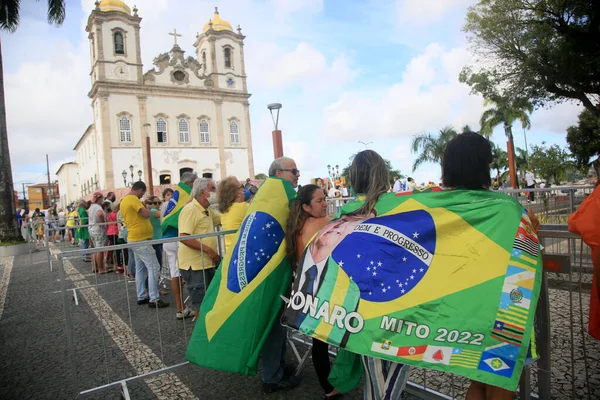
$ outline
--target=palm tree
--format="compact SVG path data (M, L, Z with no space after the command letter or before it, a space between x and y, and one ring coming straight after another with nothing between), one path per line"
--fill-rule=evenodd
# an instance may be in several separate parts
M497 174L496 178L499 187L501 184L501 170L502 170L508 167L508 161L507 154L499 145L492 143L492 162L490 166L492 170L496 170Z
M0 44L0 242L23 240L19 231L15 216L16 212L16 206L14 198L14 190L7 129L5 100L1 43ZM0 29L4 31L15 32L19 25L20 0L2 0L2 5L0 13ZM65 0L48 0L48 7L47 18L49 23L59 25L63 23L65 16Z
M439 131L439 135L435 136L430 133L422 133L414 136L411 145L413 153L418 153L418 157L414 161L412 169L413 173L421 164L428 162L438 163L441 166L443 154L444 154L448 142L458 135L452 126L447 126Z
M514 174L515 180L511 183L514 188L518 187L515 164L514 142L512 131L512 126L515 121L520 121L523 129L530 129L531 123L529 116L533 110L533 106L528 100L522 99L517 99L511 100L504 98L496 98L494 99L486 99L484 105L489 107L482 115L480 121L481 129L480 134L488 138L490 137L494 128L502 123L505 134L509 143L508 147L509 157L513 162L509 164L509 171L511 171L511 178Z
M525 150L521 148L517 148L516 151L515 163L521 180L524 180L524 176L525 172L528 168L528 156L526 150Z

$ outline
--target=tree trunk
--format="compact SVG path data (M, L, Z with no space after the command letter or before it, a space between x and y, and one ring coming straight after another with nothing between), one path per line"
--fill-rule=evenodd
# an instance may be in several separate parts
M514 141L512 131L512 126L505 122L504 125L505 135L507 136L508 140L507 150L508 154L509 174L512 188L519 188L518 177L516 171L516 159L514 147Z
M16 215L16 207L14 199L14 190L7 129L5 100L3 74L2 52L0 43L0 242L11 241L22 241L23 239L19 230Z

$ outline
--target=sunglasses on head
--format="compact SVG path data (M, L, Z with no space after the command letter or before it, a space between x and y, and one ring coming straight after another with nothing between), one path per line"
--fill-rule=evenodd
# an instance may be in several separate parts
M156 205L160 205L162 203L159 201L155 201L157 202L148 202L148 204Z

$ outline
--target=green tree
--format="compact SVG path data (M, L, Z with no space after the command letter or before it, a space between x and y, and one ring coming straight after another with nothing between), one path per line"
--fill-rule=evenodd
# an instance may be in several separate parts
M490 168L497 171L496 178L499 186L500 185L501 179L501 171L508 167L508 157L506 152L499 146L496 144L492 143L492 162Z
M14 189L7 128L3 70L1 43L0 44L0 242L22 240L15 217L16 211L16 205L14 199ZM19 25L20 17L20 0L2 0L2 5L0 8L0 29L4 31L15 32ZM65 16L65 4L64 0L48 0L48 7L47 18L49 23L59 25L63 23Z
M430 133L422 133L414 136L411 144L412 152L418 154L413 164L412 171L414 172L418 167L424 163L430 162L439 164L441 169L443 155L446 149L448 142L458 135L452 126L447 126L440 130L438 135L434 135ZM467 125L463 130L468 128Z
M578 125L567 128L567 140L570 150L573 155L575 164L579 170L590 166L590 159L597 158L591 163L597 175L600 179L600 118L595 115L586 109L579 116Z
M575 99L596 116L600 116L600 56L600 7L598 1L582 0L480 0L477 4L469 8L464 28L475 57L476 66L462 68L459 80L468 84L474 92L489 98L494 95L509 96L516 93L530 100L536 107L550 103Z
M489 107L483 113L480 120L481 129L480 134L488 138L490 137L495 127L499 125L503 125L504 132L511 146L506 150L512 151L511 159L515 160L514 145L514 140L512 132L512 126L515 121L520 121L523 129L528 129L532 126L528 115L533 111L533 106L527 101L523 99L508 99L495 96L495 97L486 99L484 104ZM514 169L516 177L516 169L515 165L508 165L509 171ZM512 182L513 187L518 187L518 181Z
M542 177L548 185L552 182L555 184L559 184L566 176L566 172L573 164L570 159L569 153L565 150L560 148L558 145L554 145L547 147L544 141L540 146L536 145L531 146L532 151L529 157L529 165L537 175Z
M519 174L520 181L524 181L524 177L525 173L528 168L528 156L526 150L525 150L521 148L516 148L515 162L517 170Z
M393 180L394 177L399 177L397 178L402 179L406 177L400 170L394 168L390 160L384 159L386 165L389 173L390 181L390 185L394 186L393 185L394 181ZM356 154L356 153L349 157L349 164L342 169L341 176L345 178L347 187L350 185L349 176L349 169Z
M255 175L255 179L258 180L265 180L269 177L267 175L263 173L258 173L260 174Z

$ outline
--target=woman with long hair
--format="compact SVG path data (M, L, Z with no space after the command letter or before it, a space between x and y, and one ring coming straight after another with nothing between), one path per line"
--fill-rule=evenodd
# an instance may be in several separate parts
M246 214L247 209L249 205L245 200L244 187L237 178L230 176L221 181L217 189L218 209L221 214L221 223L223 230L237 230L241 225ZM226 253L233 243L234 234L224 236Z
M356 195L358 201L363 201L363 205L348 215L359 216L366 218L377 216L376 204L382 195L386 194L390 190L389 171L383 158L376 152L372 150L366 150L357 154L353 160L348 173L351 188ZM373 357L361 356L365 374L364 399L373 400L382 398L399 399L408 379L408 373L410 366ZM394 378L396 382L388 382L389 378ZM382 393L381 388L386 388Z
M324 192L318 185L310 184L301 187L298 191L297 197L293 200L287 222L286 237L286 251L294 270L298 270L298 262L307 244L315 234L329 222L330 218L326 216L327 212L327 204ZM313 337L312 342L312 355L313 363L319 382L325 393L325 399L332 399L340 396L340 392L327 381L331 369L328 348L328 344Z

